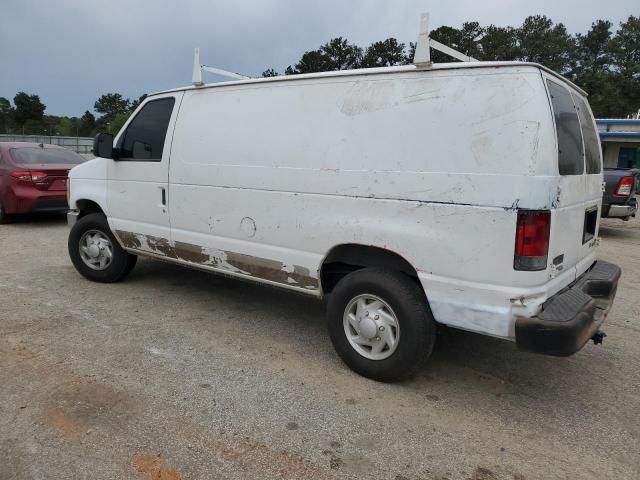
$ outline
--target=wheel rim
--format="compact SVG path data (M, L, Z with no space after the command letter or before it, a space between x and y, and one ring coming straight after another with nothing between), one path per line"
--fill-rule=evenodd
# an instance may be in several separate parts
M79 242L79 250L82 261L90 268L94 270L104 270L109 267L113 259L113 247L110 238L102 232L97 230L89 230L83 234Z
M345 310L343 320L345 334L351 346L362 356L371 360L383 360L391 356L397 348L400 336L400 327L397 317L389 305L383 299L371 294L363 294L357 296L350 301Z

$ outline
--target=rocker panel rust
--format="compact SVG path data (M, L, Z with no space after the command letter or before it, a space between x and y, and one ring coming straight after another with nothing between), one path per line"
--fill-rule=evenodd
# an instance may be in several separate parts
M279 261L228 251L213 249L182 242L170 242L168 239L120 230L116 230L116 234L124 248L144 253L150 253L163 257L183 261L201 266L208 267L281 284L291 287L298 287L308 290L319 290L319 284L318 279L312 276L308 268L296 265L289 265Z

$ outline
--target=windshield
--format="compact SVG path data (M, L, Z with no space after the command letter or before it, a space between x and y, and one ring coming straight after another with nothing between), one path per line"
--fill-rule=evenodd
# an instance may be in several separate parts
M16 148L11 150L11 154L15 162L21 164L80 164L85 160L74 152L67 149L32 147L25 147L23 148Z

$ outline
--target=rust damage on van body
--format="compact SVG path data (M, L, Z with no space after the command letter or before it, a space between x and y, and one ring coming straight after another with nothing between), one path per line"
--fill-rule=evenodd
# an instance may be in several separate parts
M274 260L229 251L217 250L182 242L172 242L164 238L118 230L115 233L120 240L124 248L149 253L206 267L211 267L282 284L304 288L310 290L319 290L319 284L318 279L312 275L308 268L296 265L290 265Z

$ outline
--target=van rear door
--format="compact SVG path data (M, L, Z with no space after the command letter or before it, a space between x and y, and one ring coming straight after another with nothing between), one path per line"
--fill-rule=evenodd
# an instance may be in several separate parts
M602 200L602 161L598 138L592 114L586 101L582 95L559 80L544 74L555 126L558 151L557 161L559 177L558 190L552 211L552 223L549 247L549 256L552 272L559 273L572 269L574 278L582 274L594 261L594 253Z

